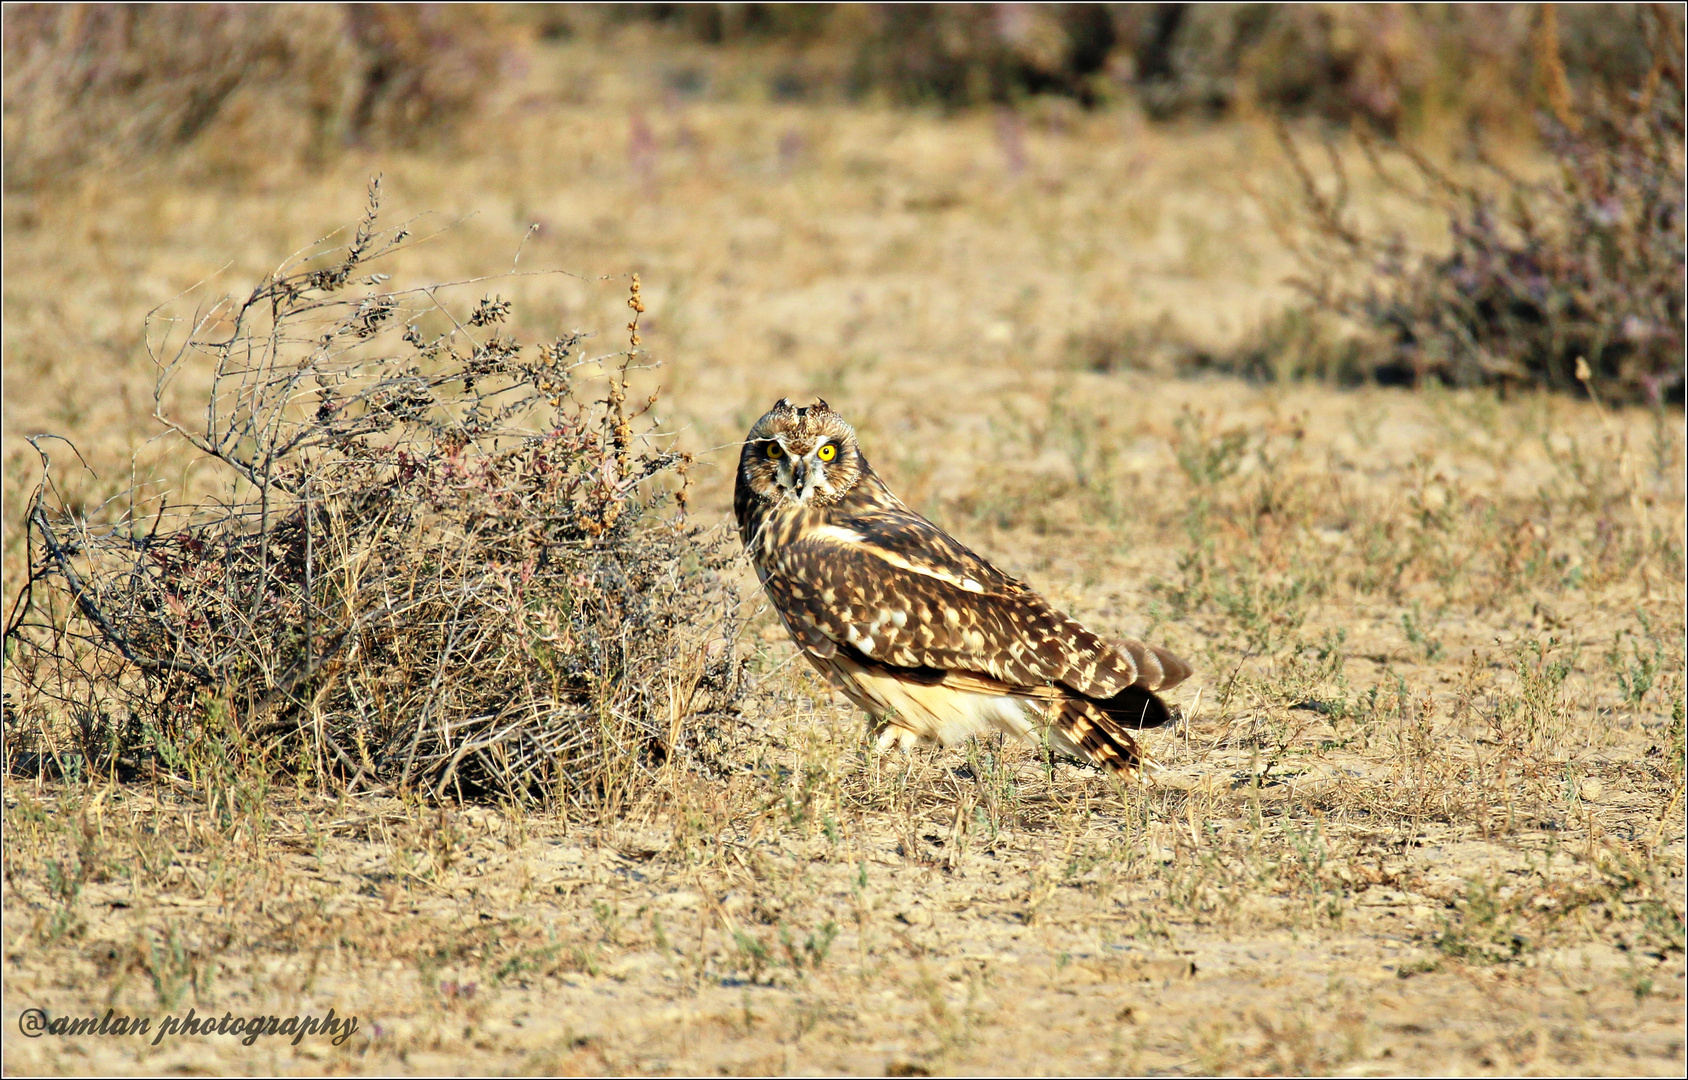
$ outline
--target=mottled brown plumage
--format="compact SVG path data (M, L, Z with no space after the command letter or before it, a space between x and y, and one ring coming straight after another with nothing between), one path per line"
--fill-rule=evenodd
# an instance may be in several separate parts
M854 430L823 401L806 408L782 400L753 426L742 449L734 505L741 537L768 595L803 654L879 723L880 745L948 744L999 729L1118 772L1134 770L1144 756L1129 731L1165 724L1172 714L1157 694L1187 678L1190 668L1167 651L1132 640L1107 641L1052 607L1030 587L1000 571L902 503L877 476L861 453Z

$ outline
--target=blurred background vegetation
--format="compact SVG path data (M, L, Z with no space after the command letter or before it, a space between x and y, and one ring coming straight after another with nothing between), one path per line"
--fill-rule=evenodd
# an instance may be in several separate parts
M1558 71L1543 71L1537 5L1089 4L723 4L427 5L328 4L299 9L262 5L9 5L5 25L5 131L8 187L52 182L79 167L186 146L212 134L235 141L254 167L267 157L316 157L358 142L416 144L471 121L535 44L574 38L615 46L700 45L708 52L667 72L668 88L677 95L968 107L1018 104L1043 94L1071 98L1089 109L1131 103L1156 120L1265 112L1363 124L1394 134L1449 124L1515 132L1533 129L1535 113L1565 83L1577 98L1626 93L1653 65L1658 37L1682 18L1664 5L1563 5L1557 13Z
M10 195L65 188L92 172L169 166L183 182L266 183L279 171L320 168L350 148L420 148L446 153L519 106L523 74L546 48L584 43L646 69L665 100L997 111L1010 128L1024 112L1128 110L1161 125L1283 121L1393 149L1435 144L1488 173L1477 185L1417 157L1413 195L1447 221L1449 242L1426 251L1346 219L1341 175L1322 192L1308 168L1295 164L1306 198L1278 224L1309 269L1305 303L1228 353L1172 345L1179 367L1227 370L1262 378L1321 376L1343 380L1539 383L1583 393L1577 360L1618 400L1682 400L1682 8L1678 5L763 4L619 5L8 5L4 30L4 184ZM1517 178L1484 157L1494 141L1536 144L1558 175ZM1133 343L1095 342L1102 367ZM585 101L597 92L585 76L572 92Z

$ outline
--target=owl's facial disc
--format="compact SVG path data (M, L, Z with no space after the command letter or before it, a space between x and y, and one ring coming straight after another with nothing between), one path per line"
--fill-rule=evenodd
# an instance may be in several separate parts
M825 440L807 447L789 444L785 438L779 437L769 441L763 453L775 467L775 481L786 497L800 504L806 504L818 493L824 498L833 496L836 492L828 474L828 465L838 458L838 445L832 440Z
M804 506L825 506L842 498L869 472L856 447L854 429L823 401L799 408L782 399L750 429L742 454L740 482L752 495L768 503Z

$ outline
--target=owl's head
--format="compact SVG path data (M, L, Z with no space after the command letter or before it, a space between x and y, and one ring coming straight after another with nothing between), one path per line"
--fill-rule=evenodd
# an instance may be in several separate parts
M755 424L745 438L739 468L737 485L759 500L772 504L826 505L848 494L868 469L860 453L854 429L822 400L802 408L783 398Z

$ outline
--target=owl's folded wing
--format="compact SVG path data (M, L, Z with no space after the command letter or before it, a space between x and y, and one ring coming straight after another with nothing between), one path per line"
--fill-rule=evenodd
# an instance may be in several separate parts
M925 564L918 551L885 547L843 529L828 529L780 548L767 570L764 584L797 639L812 651L825 652L828 642L848 647L879 663L905 668L923 668L981 675L1009 687L1036 688L1059 684L1087 697L1109 699L1131 687L1152 691L1171 688L1190 674L1189 667L1166 651L1134 641L1111 642L1097 636L1016 581L996 573L987 583L970 576L957 576L948 560Z

